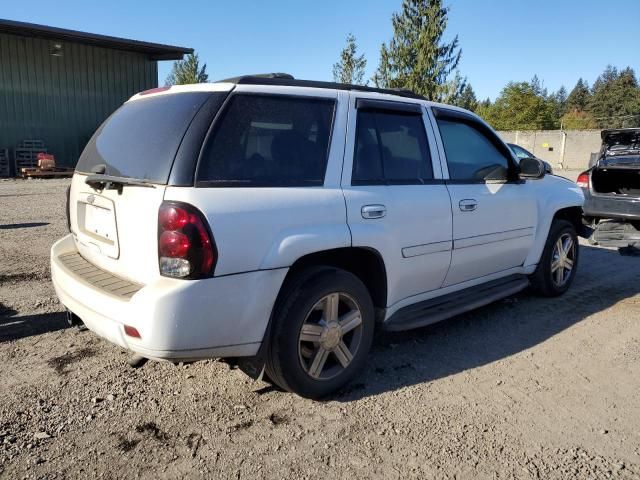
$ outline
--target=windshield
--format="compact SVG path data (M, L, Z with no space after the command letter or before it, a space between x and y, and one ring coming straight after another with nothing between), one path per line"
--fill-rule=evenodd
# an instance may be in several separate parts
M113 176L130 178L157 183L166 184L179 145L190 123L201 106L213 94L206 92L189 92L154 96L125 103L102 124L87 144L77 164L76 171L84 173L93 173L93 169L100 164L105 166L104 174Z
M516 155L518 159L527 158L534 158L533 154L532 154L523 148L517 145L513 144L508 144L511 149Z

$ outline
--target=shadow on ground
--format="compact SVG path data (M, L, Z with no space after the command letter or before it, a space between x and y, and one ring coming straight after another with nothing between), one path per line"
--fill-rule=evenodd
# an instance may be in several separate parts
M582 245L579 269L574 284L564 296L556 298L542 298L527 290L517 295L476 310L424 328L399 333L378 332L369 359L368 367L362 376L356 379L342 391L328 400L349 401L420 383L428 382L497 361L531 348L590 316L640 292L640 258L621 257L617 251Z
M49 223L47 222L30 222L26 223L6 224L0 224L0 230L13 229L27 228L40 227L49 225Z
M23 338L61 330L69 327L65 314L61 312L29 315L16 315L17 312L0 304L0 343L17 340Z

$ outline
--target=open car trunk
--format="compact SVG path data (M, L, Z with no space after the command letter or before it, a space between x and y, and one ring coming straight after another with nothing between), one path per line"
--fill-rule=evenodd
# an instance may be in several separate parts
M606 130L602 132L603 145L601 155L592 172L591 178L593 194L601 195L640 197L640 129L619 129L617 130Z
M637 157L637 162L634 168L624 167L626 168L614 168L597 166L592 173L592 186L594 193L598 194L631 196L640 197L640 157Z

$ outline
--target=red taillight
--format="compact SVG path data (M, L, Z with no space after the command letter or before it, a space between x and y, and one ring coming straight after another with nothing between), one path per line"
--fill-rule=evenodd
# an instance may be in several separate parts
M577 186L581 188L589 188L589 171L588 171L581 173L578 177L576 181Z
M159 241L159 249L160 255L164 257L181 258L186 257L189 251L190 246L190 242L187 236L182 233L174 231L164 231L161 235Z
M189 214L183 209L175 206L167 205L166 207L161 209L159 219L160 225L163 230L174 231L179 230L189 222Z
M161 205L159 212L158 231L158 249L160 272L163 276L194 279L208 277L212 275L216 260L216 249L206 223L203 216L197 209L190 205L177 202L166 202Z

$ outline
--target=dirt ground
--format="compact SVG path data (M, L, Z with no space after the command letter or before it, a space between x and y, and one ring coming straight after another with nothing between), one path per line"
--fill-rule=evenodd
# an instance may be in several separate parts
M256 383L218 360L186 365L150 362L138 370L126 365L129 354L90 333L67 327L49 279L49 246L66 232L64 202L65 180L32 181L0 180L0 478L9 478L280 478L542 478L547 479L640 478L640 257L622 257L615 251L582 245L578 276L570 292L559 299L540 299L527 292L428 328L397 334L378 334L365 373L341 393L324 402L314 402Z

